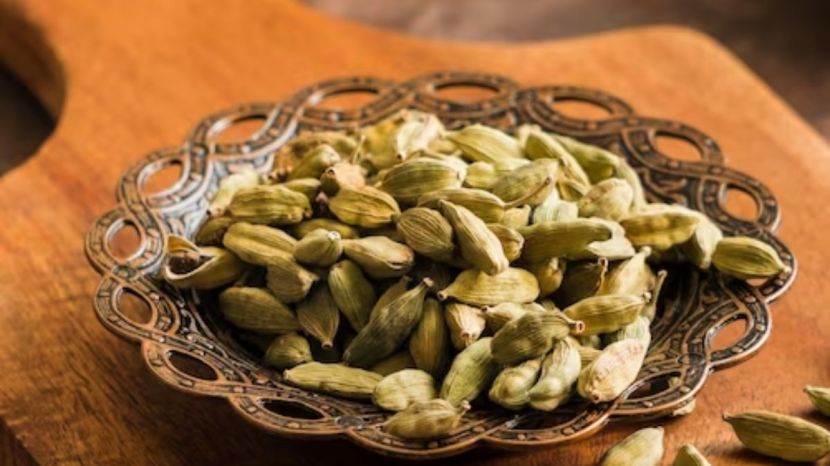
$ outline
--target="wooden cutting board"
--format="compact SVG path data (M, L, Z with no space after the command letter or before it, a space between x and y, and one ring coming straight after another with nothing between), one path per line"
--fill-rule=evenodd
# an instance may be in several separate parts
M237 0L221 5L204 1L82 2L71 0L0 0L0 56L60 118L55 132L33 157L0 178L0 373L0 464L133 465L281 464L391 463L344 442L320 443L280 439L245 424L223 402L184 395L162 385L144 369L136 347L108 333L96 320L90 304L98 278L83 256L83 236L94 217L114 205L113 192L120 174L151 149L179 144L194 123L203 116L241 102L278 100L315 81L344 75L370 75L399 80L437 69L473 70L505 75L524 85L572 84L603 89L631 103L638 113L687 122L716 138L730 165L768 184L779 199L784 216L780 235L800 260L800 275L793 289L773 308L775 330L757 358L713 376L699 395L696 411L684 418L666 422L668 465L679 444L694 443L716 464L778 464L742 450L720 414L752 408L764 408L816 418L801 390L806 383L830 385L830 317L830 287L824 283L830 254L826 235L830 228L830 147L761 81L716 42L692 30L674 27L641 28L554 42L507 45L424 41L333 19L288 0ZM453 464L588 465L639 425L618 424L578 444L531 453L507 453L479 450L452 459Z

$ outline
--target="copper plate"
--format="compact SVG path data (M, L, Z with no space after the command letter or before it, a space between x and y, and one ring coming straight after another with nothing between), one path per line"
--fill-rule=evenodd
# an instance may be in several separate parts
M691 401L711 371L738 363L757 352L772 331L768 305L793 283L796 267L795 257L773 233L779 221L779 203L761 182L726 167L719 146L707 135L682 123L637 115L627 103L602 91L570 86L521 87L504 77L477 73L439 72L400 83L369 77L339 79L312 85L282 102L246 104L205 118L197 125L183 145L150 153L122 176L118 186L116 208L96 219L85 240L88 260L102 275L93 306L102 323L115 334L140 342L142 355L151 371L168 384L186 392L225 398L245 419L282 436L308 438L346 438L366 448L387 455L410 458L435 458L453 455L482 444L511 449L550 446L594 434L612 418L666 416ZM615 402L597 405L574 404L555 414L532 412L511 413L485 404L466 415L459 429L447 438L427 442L402 440L384 433L381 424L389 415L367 403L344 400L291 387L231 338L228 327L209 309L195 305L198 298L171 288L158 278L165 238L170 234L191 236L205 218L208 199L235 164L251 164L266 172L273 166L275 151L298 131L355 128L375 122L406 106L437 114L450 129L479 122L508 130L526 122L608 148L626 158L641 176L648 195L652 200L682 204L706 213L728 234L750 235L770 243L792 269L790 273L753 285L685 267L672 269L657 319L652 323L653 343L637 382ZM659 151L655 139L661 135L683 139L700 151L700 161L677 160ZM723 206L729 189L741 190L754 200L758 214L752 221L734 217ZM165 191L147 195L142 186L149 176L173 163L181 165L181 177ZM140 246L125 259L113 254L110 241L125 226L138 230ZM608 116L587 121L560 113L555 102L578 101L601 108ZM357 92L374 94L370 102L356 109L339 109L320 105L331 95ZM248 120L259 120L261 127L245 141L226 143L216 140L229 126ZM150 307L149 321L139 322L126 316L119 304L125 291L139 297ZM735 320L745 320L746 332L728 348L714 350L712 342L721 329ZM443 89L461 86L480 88L488 97L471 103L444 99Z

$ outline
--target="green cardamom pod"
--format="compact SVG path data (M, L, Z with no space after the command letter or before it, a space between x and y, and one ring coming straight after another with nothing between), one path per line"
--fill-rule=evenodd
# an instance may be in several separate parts
M629 184L623 180L614 178L610 178L600 182L595 185L578 201L579 215L583 217L596 217L611 220L618 220L628 213L633 201L634 194Z
M211 217L215 217L223 215L237 192L242 189L257 186L260 182L260 173L251 167L247 167L237 172L233 173L222 179L219 183L218 189L212 198L208 208L208 212Z
M463 406L464 403L469 402L478 397L484 390L488 388L499 372L500 368L493 358L491 352L491 337L480 339L457 354L449 370L444 379L440 392L440 397L446 400L454 406Z
M591 363L601 354L601 350L590 346L586 346L579 344L577 347L581 363L581 367L586 367ZM579 341L573 340L577 343Z
M613 332L605 334L603 337L603 342L605 346L620 341L627 339L635 339L641 341L647 348L651 341L650 324L650 320L640 314L632 323L628 324Z
M467 170L467 174L463 182L464 186L471 188L484 190L491 189L498 179L500 173L493 164L481 161L483 162L475 162L469 165Z
M323 192L330 196L336 195L339 190L345 188L353 189L362 187L366 185L366 181L363 168L356 164L346 161L341 161L326 169L320 177L319 181L319 185Z
M512 262L518 259L521 255L522 248L524 244L524 238L516 229L496 223L490 223L486 225L496 236L501 244L504 253L509 262Z
M442 200L438 202L441 210L453 228L459 245L462 257L476 268L490 275L495 275L499 274L509 267L509 262L505 256L501 243L498 238L487 226L483 221L466 208Z
M550 412L565 402L571 395L572 387L577 380L582 366L581 357L578 344L571 337L555 341L551 351L543 358L540 375L537 381L528 392L528 402L533 409Z
M397 130L392 141L395 154L400 161L406 160L415 154L428 148L431 143L441 137L444 132L444 127L440 120L435 116L430 114L425 114L424 118L406 122L401 125Z
M311 205L308 198L304 195L280 185L261 185L242 189L237 191L227 209L231 216L236 220L259 224L284 225L295 224L312 215Z
M631 213L619 222L625 230L626 236L635 247L651 246L655 251L664 251L689 239L695 231L700 221L700 214L696 212L678 205L662 205L657 208L642 209Z
M614 332L622 327L631 323L637 318L646 302L644 298L639 296L620 294L613 295L603 295L586 298L564 309L563 313L572 319L584 322L585 328L585 335L596 335L604 333Z
M626 161L622 160L617 169L616 176L628 183L631 188L633 196L632 203L632 208L639 208L647 204L647 201L642 183L639 176L633 168L626 162Z
M555 292L562 284L566 268L566 263L556 258L545 261L531 264L526 266L527 270L534 274L539 284L540 290L540 296L548 296Z
M400 209L394 198L387 193L371 186L363 186L356 188L348 188L340 189L337 194L329 202L329 209L339 220L347 224L365 228L377 228L391 223L394 217L400 214Z
M427 259L416 257L415 264L409 275L417 281L421 281L425 278L429 278L433 281L433 285L430 291L436 293L450 285L455 275L455 271L451 271L447 265Z
M323 392L347 398L362 399L370 399L376 386L383 377L378 374L357 368L349 367L339 364L328 364L316 362L308 362L294 367L285 371L283 375L286 382L304 389Z
M523 305L510 302L506 302L491 306L485 307L483 311L487 329L494 334L500 330L505 324L526 314L528 311Z
M408 348L417 368L430 374L437 379L443 375L449 362L450 354L450 339L441 304L434 299L429 298L425 300L421 319L410 336Z
M304 331L319 341L324 349L331 348L339 327L340 313L326 283L321 283L310 293L308 297L299 303L297 307L297 320Z
M592 362L581 371L577 383L577 389L581 397L595 403L605 402L613 400L620 396L635 380L642 366L647 348L641 341L628 339L620 341L607 346Z
M228 228L235 222L231 217L210 217L198 230L194 237L195 244L202 246L222 246L223 238Z
M369 236L358 239L342 241L345 255L359 265L370 276L374 278L385 278L398 277L407 273L413 266L415 257L413 251L409 247L382 236Z
M662 427L652 427L638 430L606 452L600 461L599 466L657 466L661 463L664 453L664 432Z
M490 275L479 270L470 269L462 271L448 287L438 292L436 296L441 302L451 297L466 304L477 306L495 305L504 302L518 302L522 303L534 301L539 295L539 285L534 275L526 270L517 268L509 268L496 275Z
M453 229L449 222L437 211L422 207L409 208L395 219L396 228L408 246L416 252L436 261L443 262L448 262L452 260L456 246L453 241Z
M355 239L361 237L357 229L333 219L325 218L313 218L302 222L294 226L291 231L294 236L301 239L313 231L320 229L331 231L337 231L340 235L342 239Z
M266 280L268 289L281 301L285 303L293 303L301 301L308 293L311 287L320 278L315 274L310 272L298 264L290 254L286 253L272 255L268 260Z
M724 238L718 242L712 257L712 263L720 272L740 279L769 278L789 269L781 260L777 252L768 244L753 238L740 236L736 237Z
M541 364L541 358L526 361L514 367L508 367L502 370L495 379L488 394L490 400L499 405L507 409L518 411L527 405L529 401L528 391L533 387L537 380L539 375Z
M680 447L674 460L671 466L711 466L711 464L692 444L687 444Z
M666 270L662 270L657 273L654 285L651 291L651 295L649 300L643 308L640 315L649 320L649 322L653 320L655 316L659 298L662 290L663 285L667 276Z
M416 367L413 358L406 349L392 354L373 365L369 370L376 373L386 376L407 369L413 369Z
M747 448L760 454L795 462L811 462L816 461L830 453L830 433L825 428L797 417L775 413L767 411L755 410L734 415L724 414L723 419L731 425L738 438Z
M572 220L579 217L579 209L577 203L561 199L557 191L554 191L539 205L533 210L530 224L536 224L548 221L556 222Z
M308 265L325 267L330 266L338 261L344 250L340 234L336 231L331 231L319 229L308 234L298 241L293 251L294 258L299 262Z
M290 368L300 364L312 361L312 356L310 347L308 341L302 336L293 332L275 337L265 351L264 359L264 363L268 366L281 370Z
M416 369L405 369L387 375L376 385L373 395L373 401L378 407L392 411L402 411L414 403L427 401L437 398L437 392L434 379L429 373Z
M584 323L572 319L560 312L546 312L528 312L517 319L508 322L493 336L491 348L493 359L500 364L510 366L520 363L526 360L541 357L550 350L556 340L562 339L571 334L578 335L584 330Z
M493 193L507 203L520 201L528 205L535 206L541 204L556 187L554 182L557 178L558 168L558 163L552 159L542 158L521 166L501 176L491 188Z
M615 175L621 162L621 158L606 150L596 146L578 141L572 138L566 136L555 134L551 134L552 138L559 142L567 152L573 156L587 175L591 183L598 183Z
M279 229L263 225L257 225L244 222L237 222L229 227L223 238L223 243L226 248L232 251L245 262L257 265L266 266L273 256L292 252L297 244L297 240Z
M825 416L830 416L830 388L826 388L810 386L806 386L804 390L817 410Z
M461 187L462 179L458 171L448 164L438 160L420 157L394 166L386 173L381 182L380 189L390 194L402 205L414 205L422 195L437 190Z
M457 350L462 350L470 345L480 337L485 328L486 324L482 309L461 303L452 303L446 304L444 313L452 344Z
M165 263L162 272L164 279L173 286L179 288L212 289L231 284L241 277L247 266L234 254L226 249L211 246L199 247L182 237L172 235L167 238Z
M235 326L239 328L263 334L284 334L297 331L300 327L298 321L293 312L266 289L249 287L229 287L219 295L219 308L224 317Z
M370 319L372 309L377 299L373 285L365 276L358 265L350 260L343 260L333 265L329 271L327 280L333 299L352 327L356 331L360 331Z
M646 261L651 254L651 248L645 247L632 257L615 266L606 276L596 293L597 295L618 294L626 294L638 296L644 296L654 288L655 276Z
M298 159L309 152L316 147L325 144L330 146L336 150L340 155L344 157L354 152L357 145L355 138L341 131L315 131L313 132L304 132L298 135L280 149L280 153L278 158L293 159Z
M384 429L391 434L403 438L426 440L446 436L457 428L463 415L470 407L468 402L456 407L445 400L436 399L431 401L413 403L406 409L397 413L388 419L384 425Z
M679 247L684 256L693 264L699 268L704 270L709 268L711 264L713 254L718 243L723 237L721 230L707 217L701 214L700 221L691 237Z
M614 233L612 223L597 219L579 219L565 221L548 221L518 229L525 239L522 257L526 262L539 262L553 258L579 259L584 257L586 247L592 243L611 239Z
M561 283L559 287L553 295L553 299L559 305L565 307L569 306L588 297L595 295L605 281L608 269L608 261L604 259L582 262L569 262L566 269Z
M439 201L443 200L465 208L487 223L495 223L500 222L508 205L501 199L495 195L487 191L481 189L463 188L452 188L450 189L444 189L426 193L418 199L418 205L423 207L438 208Z
M326 169L341 161L341 156L333 147L327 144L321 144L309 150L292 168L287 177L288 180L292 180L304 178L310 178L319 179Z
M451 133L447 136L462 152L465 158L472 162L480 161L491 163L497 166L501 164L514 164L518 161L523 160L523 151L517 140L513 137L497 129L477 124L464 127L461 131Z
M321 187L321 181L315 178L297 178L283 183L280 185L291 190L303 194L310 202L314 202L316 199Z
M518 229L529 225L532 209L530 205L522 205L524 206L510 208L506 209L502 218L500 224L511 228Z
M584 186L585 191L590 187L591 183L585 171L577 160L561 143L549 135L539 130L534 131L530 131L525 141L525 152L529 158L536 160L536 159L547 158L557 160L560 166L560 175L580 186Z

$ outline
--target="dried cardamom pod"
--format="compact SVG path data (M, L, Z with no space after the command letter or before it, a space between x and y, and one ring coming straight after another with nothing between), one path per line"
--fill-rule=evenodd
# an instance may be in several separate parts
M452 188L439 190L427 193L421 196L418 200L418 205L424 207L437 208L439 201L443 200L465 208L487 223L496 223L500 221L509 205L495 195L487 191L481 189L465 188Z
M305 218L310 216L312 212L309 200L305 195L287 188L281 185L261 185L242 189L237 191L227 209L231 216L236 220L259 224L285 225L298 223Z
M494 165L488 162L474 162L468 166L467 173L463 183L466 187L485 190L487 189L491 189L498 179L500 175L498 171Z
M457 428L463 415L470 407L468 403L464 403L457 408L445 400L436 399L431 401L413 403L406 409L397 413L388 419L384 425L384 429L391 434L403 438L426 440L447 435Z
M637 209L647 204L647 200L645 194L640 178L634 169L627 163L622 159L617 169L616 177L625 181L631 187L633 196L632 203L632 208Z
M450 340L441 305L438 301L429 298L425 300L421 319L411 334L409 341L409 352L414 360L417 368L427 372L436 378L441 377L446 369L450 356Z
M614 400L633 383L642 366L647 349L643 342L636 340L622 340L608 346L587 366L580 373L577 383L577 389L580 396L594 403L604 402Z
M651 291L654 285L655 276L646 261L651 254L651 248L644 247L630 259L624 261L613 268L606 276L596 293L597 295L616 294L626 294L638 296L644 296Z
M165 280L176 288L214 289L232 283L241 277L246 268L245 264L233 253L225 249L211 246L199 247L182 237L172 235L167 238L166 245L166 258L162 273Z
M512 262L518 259L521 255L521 251L524 244L524 238L516 229L496 223L491 223L486 225L496 236L501 244L505 255L509 262Z
M286 382L304 389L318 391L348 398L361 399L370 399L376 386L383 377L378 374L357 368L349 367L339 364L328 364L316 362L309 362L294 367L285 371L283 375Z
M633 322L639 315L646 302L644 298L639 296L620 294L602 295L586 298L564 309L563 313L572 319L584 322L585 328L584 335L596 335L615 331Z
M583 335L585 334L574 337L579 343L580 345L597 349L601 349L603 347L602 340L600 335Z
M535 206L541 204L556 187L554 183L557 177L558 164L555 160L543 158L521 166L501 176L491 188L493 193L507 203L518 201L528 205Z
M700 221L700 214L684 207L675 205L666 206L658 208L636 211L621 219L620 223L625 230L627 237L635 247L650 246L656 251L663 251L688 240L695 231Z
M629 184L623 180L614 178L610 178L600 182L595 185L578 201L579 215L583 217L597 217L610 220L618 220L628 213L632 204L634 194Z
M208 219L199 229L195 235L194 240L195 244L202 246L222 246L222 242L224 235L229 227L235 222L231 217L214 217Z
M693 264L702 269L708 269L711 264L712 256L715 250L717 244L723 237L721 230L706 216L700 214L700 221L691 237L679 247L684 256Z
M347 224L367 228L377 228L391 223L393 218L400 214L400 210L394 198L387 193L371 186L364 186L356 188L343 188L329 202L329 209L339 220Z
M561 143L549 135L540 130L529 132L525 141L525 152L529 158L534 159L549 158L559 161L561 175L576 185L583 186L586 191L590 188L591 183L585 171L577 160Z
M339 327L340 313L326 283L321 283L310 293L308 297L299 303L297 307L297 320L304 331L319 341L324 349L331 348Z
M603 335L603 342L605 346L620 341L627 339L633 339L641 341L647 348L651 341L650 324L650 320L640 314L632 323L628 324L613 332Z
M290 159L297 159L308 153L316 147L325 144L331 146L343 157L353 153L357 145L356 138L341 131L316 131L314 132L305 132L295 137L288 143L280 149L280 155Z
M300 326L293 312L266 289L249 287L229 287L219 295L219 308L224 317L235 326L239 328L263 334L285 334L299 330Z
M692 413L696 406L696 399L692 399L692 400L681 406L677 408L670 413L670 417L678 417L685 416Z
M514 229L525 227L530 224L530 218L532 211L531 205L522 205L524 206L506 209L500 223L501 224Z
M498 332L505 324L526 314L528 311L523 305L509 302L506 302L484 308L484 316L487 329L492 333Z
M578 344L571 338L564 338L555 342L550 353L545 356L542 362L540 375L537 381L528 392L528 399L530 406L534 409L551 412L565 402L571 396L572 388L579 375L582 365Z
M517 319L508 322L493 336L491 348L493 359L501 365L511 366L529 359L541 357L550 350L555 340L560 340L571 334L578 335L585 329L582 322L573 320L561 312L544 312L528 312Z
M446 265L432 260L416 257L416 261L414 267L409 273L415 280L420 281L426 278L430 278L433 282L433 286L430 291L436 293L450 284L454 278L455 272L450 270Z
M444 315L447 325L453 346L457 349L461 350L467 347L477 340L481 335L485 328L486 323L484 318L483 311L479 308L460 303L449 303L445 305Z
M557 191L563 200L575 203L579 201L590 189L591 185L584 185L574 180L569 178L561 172L556 182Z
M442 189L457 188L461 187L462 179L457 170L450 165L438 160L420 157L394 166L385 174L379 188L390 194L400 203L406 205L412 205L416 203L421 195Z
M530 224L535 224L550 221L556 222L572 220L579 217L579 212L578 203L564 200L559 197L558 191L554 191L539 205L533 211Z
M293 227L292 232L296 237L301 239L313 231L320 229L331 231L337 231L340 235L342 239L355 239L360 237L359 232L354 228L350 226L333 219L323 218L314 218L301 222Z
M755 410L734 415L724 414L723 419L730 424L741 442L748 448L756 453L789 461L800 462L813 462L827 455L830 451L830 432L820 426L797 417L775 413L767 411Z
M363 168L356 164L346 161L342 161L326 169L321 176L319 181L322 191L331 196L335 195L342 188L359 188L366 185L366 181Z
M590 346L578 345L577 348L579 355L582 367L585 367L591 363L601 354L601 350ZM574 342L578 343L575 339Z
M325 170L330 167L341 161L341 156L333 147L327 144L321 144L309 150L292 168L287 177L288 181L303 178L310 178L319 179Z
M680 447L674 460L671 466L711 466L711 464L692 444L687 444Z
M373 365L369 370L376 373L386 376L407 369L413 369L416 367L413 358L406 349L392 354Z
M409 247L382 236L369 236L358 239L342 241L345 255L359 265L370 276L374 278L383 278L398 277L407 273L413 266L415 257L413 252Z
M712 263L720 272L740 279L769 278L788 270L788 266L783 263L774 248L766 243L753 238L740 236L736 237L724 238L718 242L712 257Z
M453 241L453 229L449 222L437 211L422 207L414 207L406 210L394 220L398 231L403 237L405 242L416 252L439 262L447 262L452 260L455 249L455 245Z
M357 264L350 260L343 260L333 265L329 271L327 280L333 299L348 321L351 327L356 331L360 331L369 320L373 306L377 300L376 294L373 286L365 276Z
M517 268L509 268L496 275L490 275L479 270L470 269L462 271L448 287L437 293L437 297L441 302L451 297L466 304L480 306L495 305L504 302L530 302L539 297L539 285L534 275L526 270Z
M416 369L405 369L385 376L376 386L372 398L375 405L391 411L402 411L414 403L428 401L437 398L437 392L434 379L429 373Z
M407 291L412 280L410 276L404 276L386 289L380 296L372 308L370 315L375 313L379 309L387 305L399 297Z
M547 296L555 292L562 284L566 268L565 263L557 258L553 258L546 261L531 264L526 266L527 270L534 274L539 284L540 290L540 296Z
M664 283L668 273L664 270L660 270L657 274L655 279L655 283L652 289L650 299L643 308L640 315L649 320L649 322L653 320L655 316L659 298Z
M431 141L430 142L427 147L427 151L434 153L449 155L455 155L460 154L460 151L454 143L442 134L442 136Z
M393 145L397 158L402 161L407 159L415 153L427 149L432 142L440 137L444 132L444 127L440 120L434 115L426 114L424 118L419 120L409 121L403 124L398 128L393 140Z
M290 368L300 364L312 361L312 356L310 347L308 341L302 336L293 332L276 337L270 344L265 352L264 359L264 363L268 366L281 370Z
M441 200L439 204L439 208L452 226L458 242L462 257L478 269L490 275L495 275L499 274L509 267L509 262L505 256L502 246L498 238L487 226L483 221L466 208Z
M309 265L325 267L333 264L338 261L344 250L340 234L336 231L331 231L319 229L310 233L297 242L293 252L293 256L298 262Z
M291 255L287 253L271 255L267 267L267 287L279 300L285 303L292 303L300 301L307 295L311 287L319 278L317 275L305 269L297 263Z
M384 306L374 311L368 324L362 328L346 349L343 356L345 362L351 365L361 367L368 367L391 354L401 346L422 317L423 306L426 293L430 285L429 280L425 280L412 289L405 292Z
M242 189L257 186L260 182L260 173L251 167L246 167L223 178L219 183L218 189L212 198L208 208L208 212L211 217L216 217L224 214L235 194Z
M302 194L312 202L316 199L321 187L321 181L315 178L298 178L283 183L280 185L291 190Z
M522 149L517 140L511 136L497 129L477 124L466 127L459 131L448 134L447 137L460 149L467 160L474 162L479 161L491 163L496 166L513 164L524 159Z
M581 142L566 136L551 133L551 137L561 144L568 153L572 155L583 169L592 183L598 183L615 175L620 164L623 163L619 157L608 151L599 147Z
M652 427L638 430L606 452L600 461L599 466L657 466L661 463L664 453L664 432L662 427Z
M612 238L614 232L611 223L598 219L579 219L554 222L544 222L518 229L525 239L522 257L527 262L540 262L544 260L557 257L569 259L578 259L584 256L586 247L594 242L608 240Z
M526 361L514 367L509 367L502 370L495 379L488 394L490 400L499 405L507 409L514 410L520 410L528 404L529 400L528 392L533 387L537 380L539 375L541 364L541 358Z
M817 410L825 416L830 416L830 388L826 388L810 386L806 386L804 390Z
M499 373L500 368L493 358L491 352L491 337L480 339L457 354L444 380L440 392L440 397L448 401L454 406L460 406L478 397L492 382Z
M569 306L588 297L595 295L605 281L608 268L608 261L604 259L586 262L569 262L559 288L553 295L554 302L563 307Z
M414 111L403 110L373 125L366 127L361 130L361 135L364 140L364 145L368 153L368 158L372 166L377 169L383 169L393 166L401 161L400 155L395 145L395 135L400 127L408 121L423 121L427 118L425 113Z
M270 259L276 255L290 254L294 250L297 240L279 229L263 225L257 225L244 222L237 222L229 227L223 238L223 243L225 247L233 252L244 261L253 264L264 266L268 265Z

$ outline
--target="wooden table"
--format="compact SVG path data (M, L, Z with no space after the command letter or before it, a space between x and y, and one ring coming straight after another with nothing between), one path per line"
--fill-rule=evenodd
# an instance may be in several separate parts
M696 412L684 418L667 422L667 465L679 444L694 443L717 464L777 464L743 451L719 416L724 411L764 408L814 417L801 389L806 383L830 385L830 318L824 317L830 298L830 287L824 283L830 250L825 244L830 226L830 147L759 80L714 41L692 30L670 27L634 29L564 41L518 45L449 43L422 41L329 18L290 1L260 0L232 2L220 9L210 3L193 1L99 2L28 0L19 5L0 0L0 8L15 12L0 29L0 53L56 112L61 108L61 86L66 86L58 128L39 153L0 179L0 329L0 464L83 465L322 464L345 462L373 465L391 462L342 442L316 443L278 439L245 424L222 402L183 395L162 385L143 368L136 347L109 334L95 319L90 303L99 278L87 264L82 251L83 236L92 219L113 205L113 190L123 170L155 147L178 144L199 117L242 101L277 100L310 83L334 76L365 74L398 79L437 69L475 70L508 75L522 84L569 83L604 89L629 101L640 113L684 121L716 137L732 166L766 182L777 195L785 216L780 234L801 261L800 276L792 290L774 307L775 327L769 342L756 358L712 377L699 395ZM638 426L622 423L578 444L523 455L477 450L452 460L454 464L591 465L602 452ZM43 45L51 44L61 69ZM18 21L27 18L42 34Z

